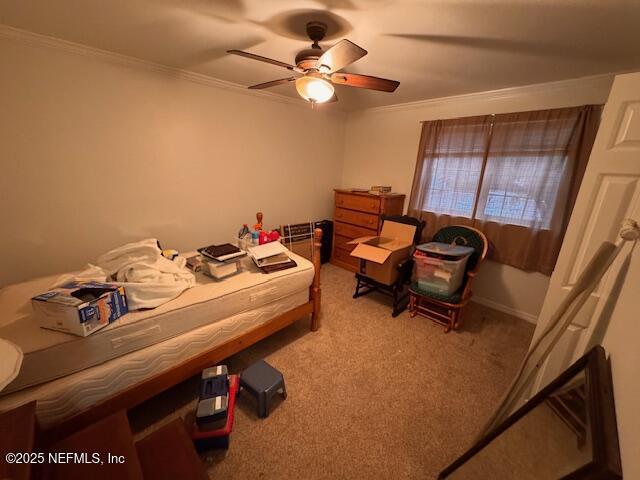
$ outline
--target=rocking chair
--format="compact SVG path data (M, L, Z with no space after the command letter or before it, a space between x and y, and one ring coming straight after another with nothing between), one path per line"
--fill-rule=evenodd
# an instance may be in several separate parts
M398 275L396 280L390 285L384 284L372 279L361 273L355 273L356 283L356 288L353 297L355 299L375 291L385 294L393 299L392 306L392 317L396 317L406 309L409 302L408 299L409 294L406 287L410 282L413 268L413 260L410 255L408 258L397 265ZM410 216L402 215L391 215L382 217L382 221L388 220L394 222L417 226L413 241L414 246L420 241L425 224L425 222Z
M480 266L486 255L488 247L487 237L480 231L471 227L458 225L441 228L434 236L432 241L450 244L454 243L471 247L475 250L466 262L464 279L459 289L449 295L428 291L419 287L417 282L412 282L409 291L409 309L411 318L420 315L446 327L445 333L458 328L462 324L461 311L471 298L472 292L471 288L472 282Z

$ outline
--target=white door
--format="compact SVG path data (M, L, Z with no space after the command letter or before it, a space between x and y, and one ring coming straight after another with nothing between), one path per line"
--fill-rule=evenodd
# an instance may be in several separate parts
M543 307L536 330L536 336L548 320L600 243L605 240L615 241L622 221L626 216L640 222L640 73L617 75L609 96L591 156ZM534 392L543 387L577 358L585 352L596 324L608 325L602 344L610 356L622 463L625 478L640 478L640 246L627 243L619 256L552 353L537 377Z
M616 242L622 219L629 217L640 222L640 72L616 76L607 102L604 109L601 123L559 256L536 328L535 339L539 335L554 311L565 297L588 261L601 243L606 240ZM554 349L539 374L534 385L534 393L552 380L572 362L584 353L597 320L607 317L613 322L611 302L607 302L613 289L616 297L620 294L618 282L627 273L621 289L634 291L636 299L636 312L615 310L616 316L633 315L640 324L640 280L637 268L624 269L621 273L621 267L632 245L628 244ZM640 260L640 247L630 260L638 267ZM640 336L636 335L634 349L640 348Z

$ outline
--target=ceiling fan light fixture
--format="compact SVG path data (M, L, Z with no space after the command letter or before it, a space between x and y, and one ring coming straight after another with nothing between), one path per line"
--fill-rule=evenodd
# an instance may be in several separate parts
M313 42L312 46L298 52L295 57L295 64L291 64L252 53L239 50L229 50L227 53L274 65L286 69L291 72L289 77L283 78L249 86L248 89L263 89L295 82L296 90L301 97L312 104L339 101L335 92L334 84L350 87L387 92L394 92L401 82L372 76L343 72L345 68L367 55L367 51L361 47L346 39L342 39L326 50L321 49L319 43L325 36L328 25L322 22L313 21L307 23L306 28L307 34Z
M326 102L332 98L334 94L334 86L327 80L320 78L308 76L299 77L295 82L297 91L301 97L310 102L315 103L322 103Z

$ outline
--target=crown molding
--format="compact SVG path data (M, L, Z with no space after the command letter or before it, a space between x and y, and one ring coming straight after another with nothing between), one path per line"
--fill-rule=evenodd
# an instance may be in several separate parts
M122 66L150 71L206 86L302 108L309 109L308 103L301 99L285 96L262 90L251 90L241 85L206 75L137 58L17 28L4 24L0 24L0 37L30 45L52 49L99 60ZM577 88L609 88L614 76L622 72L610 73L571 79L464 94L368 108L361 108L350 111L332 108L331 110L322 108L317 109L323 113L343 117L374 113L385 113L433 107L459 102L503 100L520 96L555 91L571 91Z
M5 24L0 24L0 38L11 40L38 47L42 47L91 58L126 67L140 69L157 73L195 83L240 94L246 95L302 108L309 109L309 104L304 100L277 94L262 90L251 90L241 85L206 75L161 64L73 42L16 28ZM345 117L345 111L332 109L332 111L320 109L323 113Z
M349 113L355 116L362 114L377 113L384 113L398 111L405 111L438 106L460 102L464 103L477 100L488 101L500 100L554 91L572 91L578 88L610 88L614 76L620 72L610 73L571 79L513 87L494 90L457 95L404 103L360 109Z

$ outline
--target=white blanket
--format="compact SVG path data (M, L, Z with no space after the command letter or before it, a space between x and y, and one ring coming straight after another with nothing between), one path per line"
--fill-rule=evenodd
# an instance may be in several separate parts
M175 298L185 290L196 285L195 276L186 267L186 258L178 256L173 261L162 256L156 239L147 239L138 242L130 243L110 251L104 254L98 258L95 265L89 264L84 270L61 276L57 279L52 287L60 286L71 281L93 281L115 283L124 287L129 309L154 308Z

